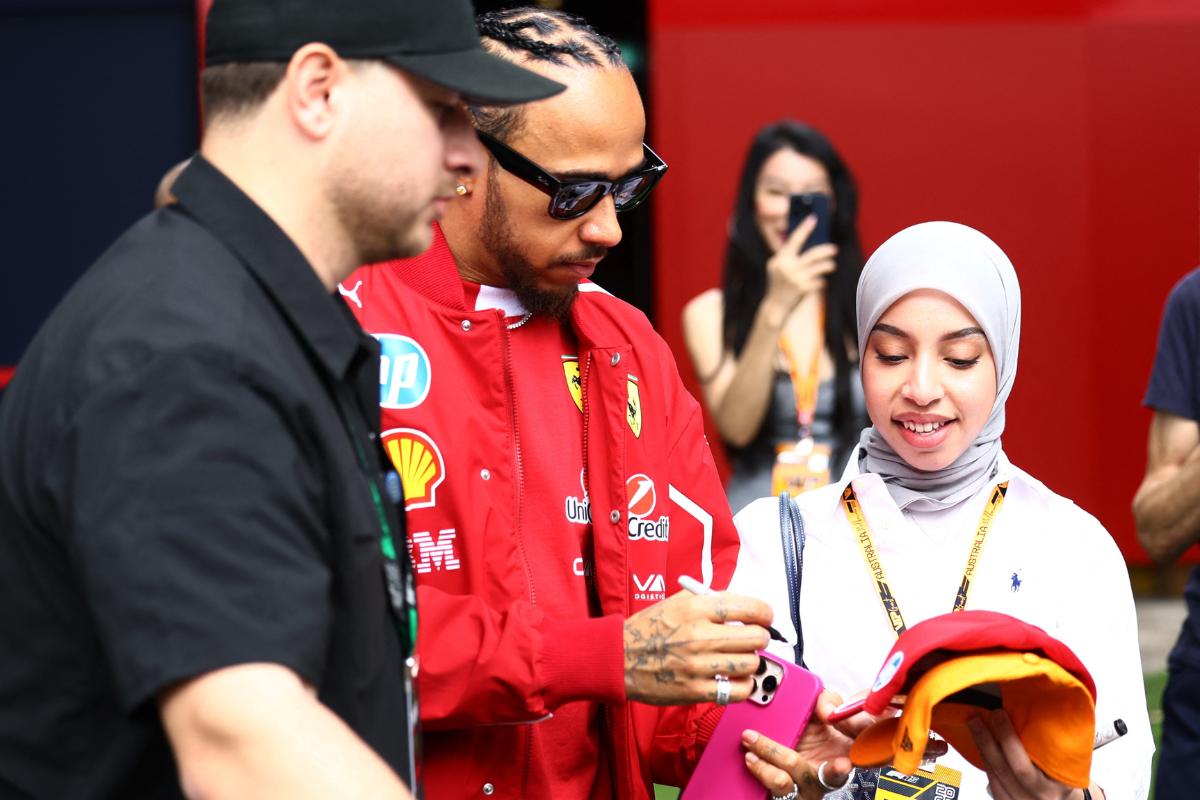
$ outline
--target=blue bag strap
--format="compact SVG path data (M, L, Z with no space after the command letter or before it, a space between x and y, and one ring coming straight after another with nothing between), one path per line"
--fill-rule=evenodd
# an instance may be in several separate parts
M794 646L794 662L803 667L804 642L800 615L800 592L803 568L803 552L805 540L804 526L798 507L786 491L779 494L779 510L780 528L789 598L790 613L796 636L796 642Z

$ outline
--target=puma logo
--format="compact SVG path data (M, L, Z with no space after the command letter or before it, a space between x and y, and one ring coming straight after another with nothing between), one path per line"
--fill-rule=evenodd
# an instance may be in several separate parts
M358 293L362 285L362 281L359 279L352 290L347 290L342 284L338 283L338 290L341 295L348 298L354 302L357 307L361 310L363 306L362 302L358 296Z

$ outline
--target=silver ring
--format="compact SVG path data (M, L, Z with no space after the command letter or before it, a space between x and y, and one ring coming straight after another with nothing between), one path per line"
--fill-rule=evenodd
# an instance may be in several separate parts
M793 783L793 787L791 791L784 795L772 795L770 800L797 800L799 796L799 789L797 784Z
M828 791L837 791L845 786L845 782L837 786L830 785L826 780L823 773L824 769L828 764L828 761L824 761L817 767L817 778L820 785Z
M723 706L729 704L731 697L731 686L729 678L722 675L715 675L716 687L716 703Z

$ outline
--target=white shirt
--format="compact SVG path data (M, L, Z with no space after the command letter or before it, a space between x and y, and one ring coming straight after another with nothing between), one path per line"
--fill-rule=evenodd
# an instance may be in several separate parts
M1112 538L1096 519L1001 457L997 476L976 495L951 509L931 512L900 512L878 475L847 472L839 482L797 497L806 530L800 605L807 667L844 698L868 689L896 639L839 500L846 483L852 480L872 537L907 626L951 611L982 510L995 484L1008 479L1009 490L984 544L966 606L1002 612L1039 626L1071 648L1089 670L1097 686L1097 729L1119 718L1128 725L1128 734L1094 753L1091 775L1110 800L1144 800L1148 795L1153 744L1142 679L1135 611L1125 562ZM778 498L768 497L749 504L734 518L743 543L729 590L762 598L774 608L774 624L789 643L770 642L769 651L792 660L795 631L791 622L779 527ZM937 762L963 772L961 800L987 800L986 775L952 750Z

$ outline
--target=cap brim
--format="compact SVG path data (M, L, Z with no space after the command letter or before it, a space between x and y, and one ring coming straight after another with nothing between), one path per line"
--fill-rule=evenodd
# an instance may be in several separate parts
M859 733L851 745L850 756L854 766L861 768L874 768L889 764L894 758L893 738L899 725L899 718L893 717L877 721Z
M1095 698L1095 684L1087 669L1070 648L1039 627L1002 613L983 610L967 610L936 616L913 626L900 636L890 652L871 692L866 699L865 711L879 716L886 709L892 696L909 690L926 671L940 663L964 655L994 651L1037 652L1055 662L1076 676ZM881 683L885 672L894 660L897 664Z
M385 56L387 61L440 86L461 93L468 102L481 105L510 105L548 98L563 91L566 86L478 48L458 52L427 54L404 54Z
M966 722L980 713L980 707L941 701L965 688L991 682L1002 684L1003 704L1032 761L1054 779L1076 787L1086 786L1090 769L1094 711L1091 695L1084 683L1057 663L1032 653L1003 652L962 656L929 669L911 689L901 716L880 720L861 733L852 744L850 756L855 766L868 767L892 763L898 770L911 775L920 765L929 731L936 731L972 764L981 769L986 768Z
M913 750L909 752L897 749L895 741L902 719L895 717L880 720L859 734L851 746L851 757L857 767L877 767L892 764L900 771L911 774L919 767L924 754L929 730L936 731L968 761L980 769L986 769L985 765L966 724L969 719L982 713L980 707L948 703L940 703L932 709L930 723L919 743L913 741Z

